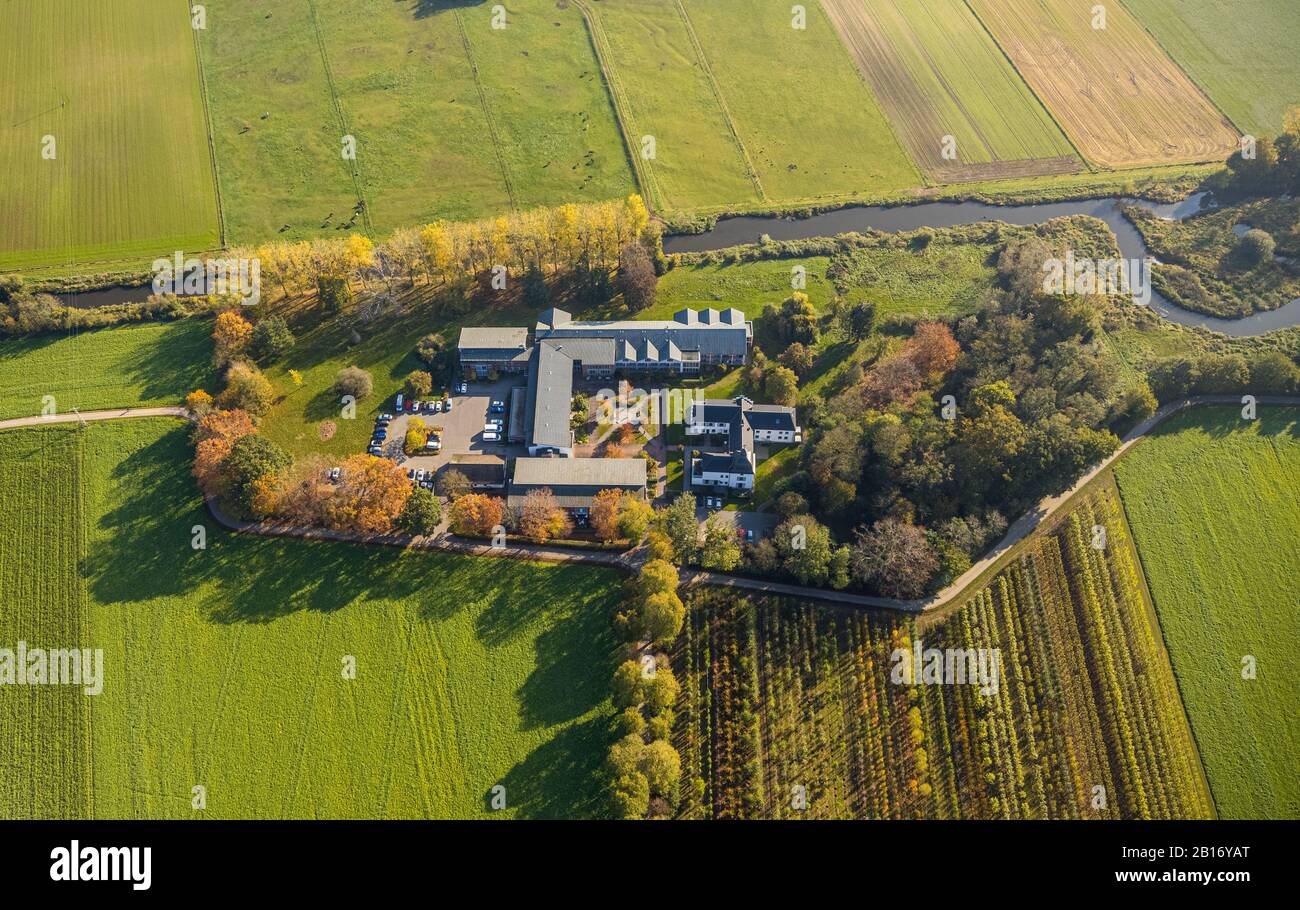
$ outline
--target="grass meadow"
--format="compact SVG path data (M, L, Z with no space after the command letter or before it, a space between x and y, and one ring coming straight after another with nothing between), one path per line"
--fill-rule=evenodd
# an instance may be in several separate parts
M1300 553L1295 544L1300 512L1300 408L1260 407L1258 421L1244 422L1237 407L1201 407L1172 418L1118 463L1116 476L1174 668L1220 814L1224 818L1300 818L1300 780L1294 772L1300 759L1300 656L1300 622L1295 609L1295 579L1300 576ZM1242 679L1243 659L1248 654L1258 663L1256 679Z
M1080 170L1081 164L1063 133L965 4L934 4L888 0L827 0L822 4L868 83L872 86L915 161L935 182L954 182L1033 174L1062 174ZM945 157L945 137L953 139L955 158Z
M21 559L7 558L1 571L6 635L104 648L104 690L92 698L57 688L7 687L0 693L5 758L0 801L5 817L60 815L133 818L422 817L462 818L489 815L489 790L504 785L507 807L493 817L572 817L599 814L603 792L594 779L613 734L607 690L615 648L607 611L620 589L607 571L226 534L214 527L189 477L187 430L175 421L143 420L124 423L0 432L0 513ZM207 527L207 549L190 548L195 524ZM206 788L206 810L190 808L194 786ZM354 658L355 678L344 678L344 658Z
M623 197L636 185L580 10L538 0L516 0L510 4L504 29L493 29L491 8L414 0L299 0L274 8L256 0L219 0L211 5L212 25L204 39L204 53L227 215L233 240L252 242L279 234L287 238L327 234L347 223L360 199L367 207L356 223L379 233L439 218L474 219L518 208ZM342 136L356 139L356 160L344 160Z
M30 338L6 340L0 347L0 420L42 414L46 396L53 396L55 408L59 413L132 406L177 405L190 390L212 386L216 379L210 366L212 320L195 318L172 322L148 323L60 335L44 335Z
M1095 28L1093 8L1071 0L969 0L969 5L1087 161L1102 167L1121 168L1191 161L1223 160L1239 146L1236 131L1189 77L1169 57L1124 7L1117 4L1104 5L1105 28Z
M1300 68L1296 64L1295 34L1300 34L1300 7L1291 0L1123 0L1124 4L1159 43L1241 130L1252 135L1277 134L1285 111L1300 104Z
M122 0L109 4L86 0L44 0L38 3L8 2L0 6L0 227L0 270L99 262L178 249L193 253L219 247L221 235L193 34L186 7L176 3L161 11L152 0Z

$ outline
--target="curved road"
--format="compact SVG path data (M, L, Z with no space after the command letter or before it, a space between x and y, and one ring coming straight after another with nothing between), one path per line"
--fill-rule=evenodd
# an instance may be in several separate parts
M946 588L927 598L915 600L895 600L706 570L682 569L682 583L688 586L700 584L722 586L819 600L843 606L873 608L915 613L932 612L960 600L966 589L1071 499L1081 489L1126 454L1131 447L1167 419L1189 407L1210 404L1241 405L1241 396L1219 395L1190 398L1167 404L1127 434L1115 452L1080 478L1067 492L1048 498L1010 525L1004 538L978 562ZM631 573L644 561L639 551L617 552L518 543L500 547L457 539L446 532L426 537L372 534L304 528L279 522L249 522L227 516L213 498L206 502L216 522L228 530L255 534L423 549L435 549L467 555L595 564ZM173 417L190 420L191 415L182 407L151 407L27 417L0 421L0 430L55 424L153 417ZM1300 396L1256 396L1257 405L1300 406Z

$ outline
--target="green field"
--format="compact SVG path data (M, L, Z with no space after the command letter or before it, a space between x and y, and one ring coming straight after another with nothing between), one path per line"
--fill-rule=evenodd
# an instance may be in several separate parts
M1300 818L1300 778L1294 772L1300 760L1300 620L1296 612L1296 580L1300 575L1300 552L1295 545L1300 516L1300 409L1261 407L1257 422L1242 421L1238 408L1197 408L1172 419L1120 461L1116 474L1174 668L1220 815L1227 818ZM1257 660L1257 679L1242 679L1243 656Z
M651 202L666 211L755 207L765 202L786 202L888 192L919 184L919 177L900 148L873 96L859 78L820 8L809 6L805 30L791 29L791 5L776 1L604 0L587 4L595 18L603 61L621 104L631 146L639 151L643 137L654 137L655 158L641 162Z
M515 0L509 5L506 29L492 29L490 8L427 3L422 0L296 0L273 9L257 0L221 0L213 5L203 50L227 216L233 240L250 243L271 237L295 238L328 233L347 223L359 198L366 200L370 226L378 233L439 218L468 219L487 217L515 208L622 197L634 189L632 173L580 11L539 0ZM355 163L343 158L342 136L356 137ZM361 216L354 229L368 226Z
M5 687L1 692L0 816L191 817L469 817L486 815L490 788L505 786L508 816L584 816L600 812L602 791L593 779L612 734L606 688L615 647L606 612L619 591L611 574L597 570L230 535L216 530L188 475L187 431L172 420L0 432L0 515L9 543L0 576L4 640L103 648L104 692L91 698L63 687ZM208 527L207 550L190 547L193 525ZM195 785L206 788L207 810L190 809ZM356 679L342 678L346 656L355 657Z
M212 321L194 318L173 322L141 324L65 335L50 335L6 341L0 345L0 419L43 414L46 396L52 396L58 413L144 405L178 405L189 391L211 385L214 378L210 365Z
M173 4L162 12L152 0L43 0L37 3L8 0L0 5L0 231L0 270L83 263L183 249L191 253L211 249L221 243L216 198L193 35L185 5Z
M1300 67L1296 63L1295 35L1300 34L1300 6L1292 0L1122 0L1125 5L1187 73L1232 120L1239 129L1256 136L1279 132L1285 111L1300 104Z

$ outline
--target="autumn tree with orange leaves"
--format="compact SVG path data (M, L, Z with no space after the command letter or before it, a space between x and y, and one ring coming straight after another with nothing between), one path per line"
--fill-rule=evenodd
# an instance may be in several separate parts
M212 335L214 345L213 352L213 363L219 367L224 366L241 355L247 348L252 338L253 326L235 311L228 311L217 315Z
M223 462L238 439L256 432L251 416L242 410L223 410L210 412L198 421L194 435L196 453L192 471L205 495L219 495L224 487Z
M337 530L348 530L366 533L386 533L392 530L394 520L401 511L411 491L411 485L403 470L392 461L365 454L358 454L345 459L340 465L341 477L334 492L325 505L324 515L327 526Z
M453 503L450 510L450 522L453 533L470 536L487 536L494 533L495 528L503 525L504 505L501 499L480 494L466 494L458 497Z
M572 532L573 524L567 512L559 506L551 490L544 488L531 491L525 496L520 512L519 526L520 532L525 538L538 543L566 537Z

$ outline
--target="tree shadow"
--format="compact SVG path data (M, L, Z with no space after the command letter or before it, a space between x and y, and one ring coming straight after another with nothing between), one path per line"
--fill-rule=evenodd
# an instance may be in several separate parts
M503 780L509 804L515 807L519 817L531 819L568 819L601 817L606 814L604 792L600 779L604 758L615 737L612 718L601 716L569 726L538 747L509 771ZM490 808L490 794L484 794L485 807Z
M416 19L422 19L431 17L443 12L461 8L465 8L484 5L487 0L395 0L401 5L409 8Z

